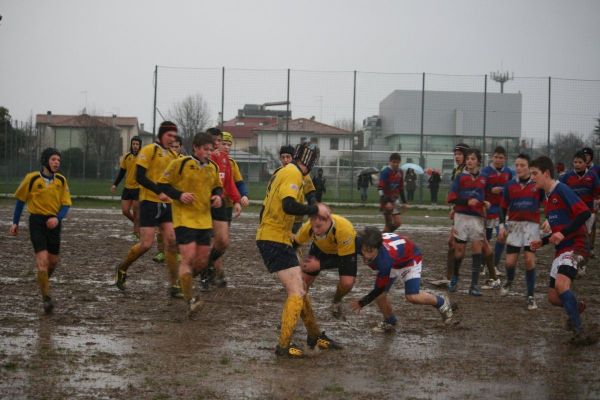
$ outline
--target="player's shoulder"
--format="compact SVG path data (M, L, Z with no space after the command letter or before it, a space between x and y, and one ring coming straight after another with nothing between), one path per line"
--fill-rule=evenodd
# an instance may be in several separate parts
M228 159L231 165L233 166L237 166L238 164L233 158L228 156Z
M67 181L66 177L63 175L59 173L55 173L54 176L57 179L64 185Z

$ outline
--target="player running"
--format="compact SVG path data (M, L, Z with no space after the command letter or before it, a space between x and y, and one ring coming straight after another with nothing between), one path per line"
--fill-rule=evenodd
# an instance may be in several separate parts
M472 262L471 283L468 295L475 296L481 296L478 282L482 259L482 249L485 238L484 228L485 212L489 204L484 198L486 180L480 173L481 153L476 149L465 150L466 156L466 169L454 179L447 197L447 202L454 205L454 226L452 230L455 242L454 246L455 256L453 274L448 288L448 292L456 292L459 278L459 271L465 252L467 242L471 242Z
M434 306L440 313L445 324L451 324L453 312L449 299L420 290L420 281L422 266L422 254L419 248L408 238L394 233L383 233L374 227L366 227L360 234L359 242L361 246L360 252L363 257L364 263L377 272L375 287L366 295L358 300L354 300L351 305L353 310L357 312L370 303L375 301L384 318L373 330L377 332L389 332L394 330L397 323L397 320L387 294L398 277L403 282L406 300L413 304Z
M193 295L193 286L192 275L196 275L208 265L212 228L211 207L220 207L222 188L217 165L210 158L213 142L212 136L205 133L199 133L194 136L192 146L194 155L182 157L170 162L165 172L159 180L159 189L174 200L172 204L173 224L177 243L181 260L179 266L179 278L184 299L188 304L188 313L190 314L200 309L203 303L198 297Z
M139 185L136 180L135 175L137 155L143 142L139 136L133 136L130 142L130 151L122 156L120 163L120 170L113 184L110 189L115 194L117 186L125 176L125 182L121 197L121 206L122 214L133 223L133 234L139 239L139 217L138 213L139 207Z
M580 315L585 308L584 302L577 302L575 294L571 289L572 280L576 277L578 269L584 263L588 253L587 235L585 223L592 214L586 205L567 185L554 179L554 165L549 157L541 156L533 161L530 168L532 178L537 189L544 190L545 194L544 210L552 232L551 236L545 237L543 241L539 240L530 242L531 249L535 251L544 244L550 243L555 246L555 257L551 266L548 299L552 305L563 307L568 316L569 326L575 333L572 339L573 343L582 344L587 343L591 338L584 336Z
M312 348L316 346L323 349L339 347L321 331L316 322L311 304L303 282L301 269L292 242L292 227L295 215L319 215L323 218L328 218L329 210L323 204L305 205L299 201L303 183L303 176L309 173L319 157L319 149L313 144L303 143L296 146L293 156L293 162L276 170L271 177L260 214L260 219L256 237L256 243L265 265L270 273L275 273L285 289L288 296L283 307L279 340L276 349L276 355L296 358L304 356L304 351L291 341L293 332L300 316L307 330L307 345Z
M502 196L498 240L506 241L506 259L505 263L507 279L500 292L501 296L506 296L510 293L514 279L519 253L522 248L525 265L525 276L527 292L527 310L536 310L537 306L534 296L536 277L536 260L535 253L530 246L531 241L540 241L540 207L545 198L543 190L538 189L531 178L530 167L530 157L526 154L518 154L515 163L516 177L505 184Z
M399 153L392 153L389 158L389 165L382 169L379 178L378 190L380 198L380 209L384 216L385 225L384 232L394 232L401 224L400 214L406 209L407 203L404 191L404 177L403 172L400 168L401 157Z
M38 283L42 296L44 313L48 314L52 312L54 305L51 299L49 279L57 267L59 260L61 222L67 214L72 203L66 178L58 173L61 161L61 154L57 149L47 148L42 152L41 159L42 167L40 171L32 172L26 175L15 192L16 202L12 223L9 233L15 237L18 233L19 222L25 203L30 214L29 219L29 232L35 255Z
M294 247L300 246L312 241L308 256L301 261L301 267L303 271L303 277L307 291L321 271L325 269L338 269L339 280L331 307L332 315L339 320L343 318L342 298L353 289L357 273L357 261L356 232L350 221L343 217L332 213L326 219L315 215L311 216L307 222L303 224L294 237Z
M173 122L165 121L159 126L158 141L143 147L139 152L136 163L136 179L140 186L140 242L131 247L123 262L116 267L115 285L121 290L125 290L126 286L127 271L130 265L134 262L151 248L154 240L156 226L159 226L165 245L165 255L167 266L170 286L169 293L171 297L182 297L181 289L178 283L178 270L175 237L172 221L171 200L168 195L161 191L157 183L171 161L177 158L176 154L169 148L177 133L177 127Z

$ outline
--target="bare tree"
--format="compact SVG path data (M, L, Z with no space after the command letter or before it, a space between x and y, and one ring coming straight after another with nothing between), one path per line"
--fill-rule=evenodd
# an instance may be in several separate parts
M332 125L338 128L346 130L350 132L352 132L353 128L352 119L350 118L343 118L341 119L337 119L333 121ZM354 128L355 132L359 130L360 129L359 125L355 123Z
M96 163L96 177L100 179L101 173L101 162L104 161L109 165L114 165L119 153L119 147L120 141L119 132L116 126L106 123L97 117L84 114L82 116L82 123L85 128L85 155L87 155L90 147L94 150Z
M183 139L183 144L186 149L191 150L191 145L194 135L198 132L203 131L208 127L211 122L210 115L210 111L207 103L203 98L201 94L197 93L198 94L186 96L181 102L177 103L170 109L168 114L170 119L174 121L178 126L179 134Z
M553 162L563 162L566 166L571 165L572 160L575 153L588 145L579 134L571 132L565 134L559 133L555 134L551 144Z

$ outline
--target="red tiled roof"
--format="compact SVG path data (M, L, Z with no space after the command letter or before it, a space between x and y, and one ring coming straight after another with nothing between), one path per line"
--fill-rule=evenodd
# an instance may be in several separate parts
M254 131L257 129L261 129L265 126L276 124L277 118L273 117L236 117L234 119L224 122L221 130L231 133L234 138L253 138L255 135Z
M308 132L316 134L329 135L348 135L352 132L329 125L311 119L301 118L289 120L288 129L291 132ZM255 131L282 131L281 127L278 126L277 122L272 123L272 124L255 129ZM285 120L283 123L283 129L285 129Z
M113 117L109 116L92 116L84 114L85 115L58 115L36 114L36 124L45 124L57 127L83 127L90 126L90 123L100 124L107 126L113 126ZM138 121L137 117L121 117L117 116L114 120L115 125L120 126L138 126Z

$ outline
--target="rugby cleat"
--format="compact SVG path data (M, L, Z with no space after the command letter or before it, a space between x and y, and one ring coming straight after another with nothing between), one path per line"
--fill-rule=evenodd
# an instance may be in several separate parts
M227 281L226 281L224 272L220 270L214 270L213 278L211 283L215 285L216 287L221 288L225 288L227 285Z
M119 266L116 268L115 277L115 284L117 288L123 291L126 287L126 279L127 275L126 272L121 270Z
M452 307L450 303L450 301L445 295L444 298L444 302L442 306L438 309L442 317L444 324L449 324L452 322L453 312Z
M161 263L165 261L165 254L163 251L159 251L152 259L153 261L157 263Z
M337 303L332 303L330 307L331 311L333 317L339 320L345 319L344 314L343 307L341 302Z
M373 332L380 333L390 333L395 331L396 326L395 324L391 324L385 321L382 321L374 327L372 329Z
M470 296L478 297L482 296L481 292L478 286L477 285L473 285L469 288L469 292L468 292Z
M291 343L286 347L281 347L278 345L276 346L275 353L278 356L286 356L290 358L303 358L304 356L304 351L298 346L292 343Z
M45 313L48 314L52 313L54 306L52 301L50 297L49 296L45 296L43 300L43 308Z
M501 283L500 279L495 279L497 280L492 279L488 279L485 285L484 285L480 288L485 290L490 289L497 289L501 288Z
M183 298L183 294L181 288L178 284L171 286L168 291L169 296L173 298Z
M501 288L500 291L500 295L504 297L504 296L508 296L511 291L511 289L512 283L507 281Z
M451 293L456 292L458 283L458 276L452 276L452 277L449 284L448 285L448 291Z
M534 310L538 308L537 304L533 296L528 296L527 301L527 309L530 310Z
M325 350L327 349L340 350L344 348L337 342L327 336L324 331L316 338L307 337L307 343L310 348L313 349L317 346L321 349Z
M198 297L194 297L188 301L188 317L199 311L203 308L205 302Z

